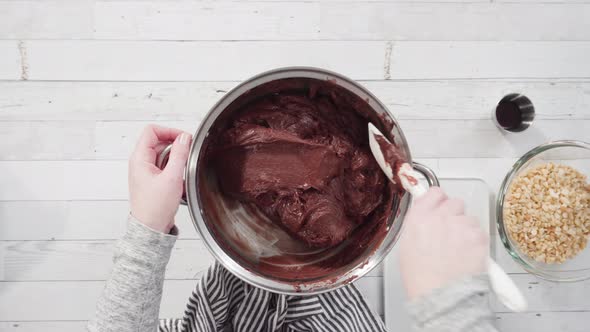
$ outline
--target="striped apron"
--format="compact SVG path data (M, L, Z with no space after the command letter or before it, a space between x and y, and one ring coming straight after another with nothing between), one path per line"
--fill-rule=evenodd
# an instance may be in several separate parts
M165 319L160 322L159 332L213 332L217 331L228 332L268 332L275 331L284 332L307 331L332 332L365 332L386 332L383 321L370 309L360 293L352 284L330 292L311 296L290 296L273 293L254 287L239 279L216 262L199 282L191 295L182 319Z

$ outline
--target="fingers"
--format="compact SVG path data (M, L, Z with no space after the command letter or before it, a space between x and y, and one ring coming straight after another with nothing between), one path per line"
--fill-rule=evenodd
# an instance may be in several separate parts
M180 178L181 180L184 173L184 169L186 165L189 153L191 140L191 135L184 132L178 135L172 146L168 162L163 172L168 176L176 179Z
M445 193L441 188L437 187L431 187L425 195L417 199L416 204L419 208L427 210L433 210L435 209L448 199L447 195Z
M460 199L452 198L453 199L448 199L444 201L439 205L437 209L437 213L442 216L460 216L465 214L464 206L464 202Z
M171 143L167 142L161 142L157 144L153 149L155 151L156 155L158 155Z
M459 225L460 228L464 230L470 230L463 233L468 235L470 240L472 240L477 243L486 243L490 240L488 236L482 227L478 219L474 217L470 216L466 216L462 215L463 216L452 216L452 220L448 221Z
M153 124L145 127L137 143L135 150L133 154L135 159L151 163L155 163L156 155L155 149L159 143L166 142L172 142L184 131L177 129L158 126Z

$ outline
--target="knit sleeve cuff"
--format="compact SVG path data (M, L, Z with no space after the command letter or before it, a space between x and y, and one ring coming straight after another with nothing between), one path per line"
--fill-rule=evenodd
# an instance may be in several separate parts
M177 239L178 230L175 226L168 235L154 230L142 224L130 214L128 218L126 231L118 246L119 253L127 255L135 259L156 265L166 265L170 257L172 249Z
M490 291L490 286L487 274L473 276L459 280L447 286L435 290L428 294L410 302L408 305L408 310L414 321L419 326L424 325L431 321L435 320L439 317L448 315L452 312L456 312L468 307L471 310L479 309L482 313L489 312L489 304L488 295Z

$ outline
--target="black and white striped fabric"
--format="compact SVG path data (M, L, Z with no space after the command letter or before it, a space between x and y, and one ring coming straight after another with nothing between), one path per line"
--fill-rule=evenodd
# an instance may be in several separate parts
M160 322L159 332L213 332L217 331L230 332L269 332L273 331L286 332L304 331L337 332L345 331L356 332L382 332L386 330L382 321L369 307L358 290L352 284L331 292L312 296L289 296L272 293L252 286L240 280L217 263L210 267L207 273L200 281L191 295L182 319L167 319Z

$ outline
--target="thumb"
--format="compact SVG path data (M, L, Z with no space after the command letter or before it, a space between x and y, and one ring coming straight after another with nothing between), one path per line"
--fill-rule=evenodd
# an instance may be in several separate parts
M182 178L187 161L189 153L191 140L191 135L187 133L183 132L178 136L173 143L168 162L164 169L164 173L171 177L178 178Z

